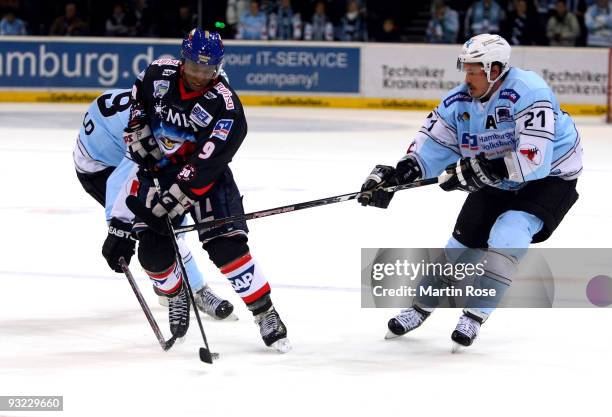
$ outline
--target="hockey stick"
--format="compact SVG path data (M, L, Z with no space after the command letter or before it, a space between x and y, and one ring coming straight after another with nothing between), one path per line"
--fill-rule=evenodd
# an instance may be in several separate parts
M245 221L285 213L331 204L352 200L356 198L362 192L354 192L320 199L288 205L271 209L263 210L246 214L232 216L225 218L184 226L174 228L174 233L177 234L189 232L195 230L208 231L235 221ZM444 174L438 177L420 180L405 184L384 188L383 189L388 192L393 192L435 184L443 181L448 175Z
M206 363L212 364L214 359L219 357L219 353L211 353L207 340L203 326L188 277L180 252L173 226L168 215L166 217L167 226L170 232L172 244L174 249L177 261L181 270L182 276L187 288L191 304L193 308L204 343L204 347L200 347L199 352L200 360ZM154 184L161 199L161 190L159 180L155 177L153 177Z
M177 338L173 336L167 341L165 340L161 331L149 307L141 293L135 281L126 261L123 257L119 257L119 264L135 294L138 301L149 323L163 350L168 351L174 344Z

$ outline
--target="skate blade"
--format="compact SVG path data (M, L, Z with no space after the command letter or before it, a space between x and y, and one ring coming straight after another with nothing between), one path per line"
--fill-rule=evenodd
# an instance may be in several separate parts
M292 346L288 339L289 338L283 338L271 344L270 347L274 349L278 352L282 354L289 352L292 348Z
M454 341L451 349L451 353L456 354L454 353L459 353L466 347L458 343L455 342Z
M216 321L230 322L231 321L238 321L239 319L239 317L233 313L232 312L229 316L223 319L219 319L215 318Z
M389 330L388 330L384 338L385 340L389 340L397 338L402 336L403 335L398 335L394 333Z

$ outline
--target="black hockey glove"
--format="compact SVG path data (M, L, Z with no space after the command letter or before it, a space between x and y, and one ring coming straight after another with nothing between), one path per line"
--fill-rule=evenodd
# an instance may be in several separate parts
M159 234L168 235L170 233L167 226L167 215L172 220L179 218L193 205L194 201L185 195L181 190L177 184L173 184L168 190L162 192L161 198L152 201L152 208L147 207L141 200L134 196L128 196L126 200L126 204L136 217L143 221L152 229Z
M411 154L407 154L399 160L396 166L395 171L396 171L395 175L397 179L397 184L406 184L422 178L422 171L415 157Z
M460 190L471 192L476 191L486 186L491 186L497 183L504 177L505 166L502 159L492 160L487 160L483 155L479 155L473 158L468 157L462 158L454 164L449 165L446 169L446 173L451 176L439 185L444 191Z
M384 186L391 185L396 185L395 174L395 170L392 166L377 165L366 179L362 185L360 194L357 197L358 202L363 206L368 206L368 205L380 208L387 208L389 205L394 193L385 191L381 188Z
M124 131L123 138L129 150L132 160L142 167L150 170L154 170L156 165L162 158L162 154L149 126L144 123L133 122Z
M135 252L135 245L136 241L131 233L132 225L128 223L125 223L115 218L112 218L109 225L107 238L105 240L102 249L102 254L106 260L111 269L121 274L122 270L118 263L120 257L124 257L125 261L129 264L132 256Z

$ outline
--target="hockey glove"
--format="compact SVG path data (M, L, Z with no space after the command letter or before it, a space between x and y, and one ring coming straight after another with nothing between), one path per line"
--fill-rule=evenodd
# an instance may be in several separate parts
M422 171L416 159L413 155L407 154L399 160L396 166L395 171L395 175L397 179L397 184L406 184L422 178Z
M486 186L492 186L499 182L505 175L501 172L505 169L503 165L503 158L495 161L485 159L481 154L476 157L468 157L462 158L454 164L449 165L446 169L446 173L451 176L439 185L444 191L461 190L469 192L476 191Z
M133 126L129 126L124 130L123 138L130 153L131 159L139 165L149 170L153 170L157 164L162 158L162 154L148 125L143 123L133 123Z
M394 193L385 191L381 187L388 185L396 185L395 174L395 170L392 166L377 165L366 179L362 185L360 194L357 197L358 202L363 206L368 206L368 205L380 208L387 208L389 205Z
M145 222L151 229L160 234L167 235L170 233L167 226L167 215L172 220L179 218L193 205L194 201L185 195L181 190L177 184L173 184L169 190L164 191L159 199L153 201L152 208L147 207L141 200L134 196L128 196L126 200L126 204L136 217Z
M109 225L107 238L105 240L102 249L102 254L106 260L111 269L121 274L122 270L119 264L119 258L122 256L129 265L131 258L135 252L135 245L136 241L131 233L132 225L121 221L115 218L112 218Z

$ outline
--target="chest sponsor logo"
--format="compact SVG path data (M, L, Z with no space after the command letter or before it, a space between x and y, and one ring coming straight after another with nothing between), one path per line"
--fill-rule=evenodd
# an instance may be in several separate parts
M505 90L501 90L499 97L501 99L506 99L512 102L512 103L516 103L520 98L521 96L513 89L503 89Z
M193 108L189 117L194 123L201 127L206 127L210 124L213 119L212 115L209 114L200 104L196 104Z
M196 125L186 114L173 109L169 107L165 120L166 122L178 127L191 128L196 131L198 130Z
M222 119L218 121L214 127L210 137L212 138L215 137L223 141L227 140L229 134L233 125L233 120L229 119Z
M477 154L484 152L486 156L494 156L501 155L511 150L515 149L514 129L507 129L509 130L492 132L488 133L476 134L463 133L461 140L460 146L462 150L470 151Z
M538 147L534 145L530 144L522 144L519 148L519 153L526 158L528 162L534 165L538 166L542 162L542 158L541 153Z
M235 108L232 98L232 92L228 89L221 83L217 83L214 88L217 92L223 96L225 102L225 106L227 110L231 110Z
M497 122L497 123L512 122L513 122L513 118L510 107L500 106L502 107L496 107L495 110L495 118Z
M164 69L162 73L162 76L170 76L176 73L176 70L170 69Z
M155 80L153 83L154 90L153 95L156 98L161 98L166 95L169 89L170 83L168 80Z
M447 107L458 101L465 101L470 102L472 101L472 97L468 94L463 92L459 92L452 95L444 100L444 106Z

